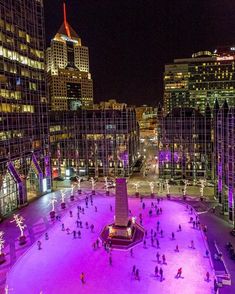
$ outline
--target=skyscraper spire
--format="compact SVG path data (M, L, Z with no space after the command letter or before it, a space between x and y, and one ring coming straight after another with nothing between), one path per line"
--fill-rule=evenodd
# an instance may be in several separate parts
M66 31L68 37L71 38L71 35L70 28L67 22L67 18L66 5L65 0L63 3L63 10L64 20L64 24Z

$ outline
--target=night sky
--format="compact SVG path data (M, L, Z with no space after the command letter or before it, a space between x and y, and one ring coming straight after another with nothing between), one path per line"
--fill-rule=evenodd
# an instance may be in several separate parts
M138 105L146 104L155 106L163 98L163 78L164 64L172 62L174 58L189 57L194 52L205 49L213 49L219 45L228 45L235 44L235 3L231 0L109 0L67 0L67 18L69 23L77 32L82 39L83 44L89 47L90 59L90 69L94 82L94 98L96 102L113 98L121 102ZM44 0L45 10L47 45L57 31L63 21L62 0Z

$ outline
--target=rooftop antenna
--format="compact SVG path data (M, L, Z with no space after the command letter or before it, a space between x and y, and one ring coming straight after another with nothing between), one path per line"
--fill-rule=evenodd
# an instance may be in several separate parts
M66 30L67 35L71 40L71 35L69 26L67 22L67 18L66 5L65 0L63 3L63 7L64 21L65 28Z

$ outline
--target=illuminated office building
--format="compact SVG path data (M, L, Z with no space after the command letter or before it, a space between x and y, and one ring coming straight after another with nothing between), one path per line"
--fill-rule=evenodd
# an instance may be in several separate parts
M163 178L174 179L178 180L187 179L197 181L201 178L210 179L212 178L212 149L211 130L212 126L211 115L211 111L208 104L205 109L205 113L202 113L194 108L180 107L175 108L170 112L159 119L160 129L159 133L160 139L159 150L159 175Z
M139 131L134 108L127 107L121 110L109 109L84 110L57 112L52 111L50 115L50 135L51 151L53 178L60 176L65 177L69 177L74 175L104 176L127 176L131 174L136 159L139 146Z
M50 190L50 162L48 157L49 139L48 129L47 102L45 88L44 53L44 33L43 0L37 0L25 1L27 0L9 1L5 0L0 2L0 113L0 214L5 215L30 200L43 194Z
M81 108L92 108L93 104L93 83L89 69L89 56L88 47L82 45L81 39L69 24L68 24L66 16L66 7L64 3L64 21L56 35L51 41L50 47L46 50L46 64L47 76L51 110L57 110L61 111L68 110L75 110Z
M222 213L228 216L229 221L235 222L235 209L234 205L235 191L235 147L234 149L235 141L235 108L228 105L226 100L221 107L216 109L214 116L216 116L215 131L216 138L215 145L215 156L216 178L216 189L215 194L220 204L222 209Z
M193 107L203 112L205 111L205 106L208 102L211 108L213 107L215 99L217 98L219 105L222 105L225 98L230 106L235 106L235 101L234 97L235 93L235 47L234 47L216 49L213 53L209 51L204 51L193 54L191 58L175 59L173 64L169 64L165 65L164 80L164 112L166 113L171 111L175 107Z

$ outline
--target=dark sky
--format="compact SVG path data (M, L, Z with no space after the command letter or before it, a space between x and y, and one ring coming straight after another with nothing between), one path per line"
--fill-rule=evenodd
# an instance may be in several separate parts
M77 32L82 39L83 44L89 47L90 57L90 69L94 82L94 97L96 102L112 98L132 104L139 105L143 104L156 105L163 95L163 78L164 64L172 62L174 58L187 57L197 50L214 48L218 45L235 44L235 3L231 0L104 0L67 0L67 18L69 23ZM44 0L45 10L47 43L55 34L63 21L62 6L62 0Z

